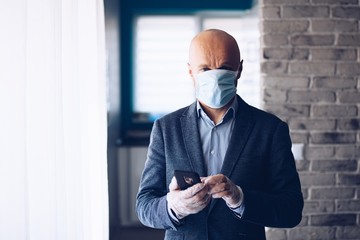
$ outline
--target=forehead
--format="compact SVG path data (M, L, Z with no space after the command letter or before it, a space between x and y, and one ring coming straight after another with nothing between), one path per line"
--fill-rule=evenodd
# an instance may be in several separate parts
M190 62L191 64L196 65L218 67L218 65L222 65L226 63L229 64L236 62L232 60L232 56L222 49L217 48L209 49L199 47L195 49L194 48Z
M189 57L189 61L191 65L205 65L213 67L219 67L224 64L237 66L240 61L240 55L238 47L235 40L231 37L213 34L203 34L194 39L191 44L190 48Z

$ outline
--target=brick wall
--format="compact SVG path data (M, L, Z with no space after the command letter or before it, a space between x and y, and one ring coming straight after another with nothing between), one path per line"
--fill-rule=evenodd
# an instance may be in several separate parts
M301 179L305 203L302 222L298 227L291 229L269 229L267 235L270 240L288 239L292 240L321 239L360 239L360 82L360 0L262 0L260 4L262 41L262 58L261 69L262 75L264 108L276 114L290 125L293 143L304 143L304 159L296 162Z

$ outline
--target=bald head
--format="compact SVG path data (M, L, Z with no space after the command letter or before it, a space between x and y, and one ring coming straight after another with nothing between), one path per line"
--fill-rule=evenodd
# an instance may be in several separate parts
M222 30L214 29L210 29L201 32L195 36L191 42L190 46L189 55L189 60L190 74L194 74L204 70L215 69L219 69L219 68L237 71L240 65L240 52L237 44L235 39L230 35Z

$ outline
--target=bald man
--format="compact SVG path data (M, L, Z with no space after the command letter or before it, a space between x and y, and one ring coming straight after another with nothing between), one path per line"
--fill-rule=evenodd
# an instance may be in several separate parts
M136 204L139 219L144 225L155 228L166 229L165 239L200 240L228 240L245 239L261 240L266 239L264 226L284 228L294 227L301 221L303 204L300 182L296 169L292 152L288 126L275 116L248 105L236 93L237 82L241 75L243 63L237 43L232 36L221 30L211 29L199 33L192 41L190 45L188 69L195 89L196 101L192 104L167 115L155 121L151 136L146 163L142 176ZM201 177L201 182L192 186L182 191L174 175L175 170L197 172Z

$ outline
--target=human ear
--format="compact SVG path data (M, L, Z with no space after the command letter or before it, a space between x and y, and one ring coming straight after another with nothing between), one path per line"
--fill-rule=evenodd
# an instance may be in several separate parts
M238 80L241 76L241 75L243 68L243 60L241 60L239 65L237 78Z
M192 71L191 66L188 62L187 64L188 68L188 72L191 77L192 78L193 78L193 74Z
M188 66L188 72L192 80L194 86L195 88L195 80L191 66L188 62L187 64Z

